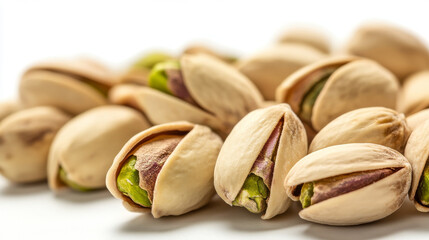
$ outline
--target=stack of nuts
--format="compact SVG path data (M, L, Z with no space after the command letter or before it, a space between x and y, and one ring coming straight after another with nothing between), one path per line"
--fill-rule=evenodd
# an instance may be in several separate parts
M395 26L377 23L361 25L340 52L331 53L329 39L316 29L298 27L285 32L276 44L247 58L239 59L202 46L192 46L175 56L159 52L148 54L120 75L91 59L60 60L37 63L23 73L19 88L20 101L0 103L0 173L11 182L28 183L47 180L53 192L67 187L81 193L106 188L132 212L149 212L156 218L171 215L181 215L199 208L211 201L215 193L229 205L241 207L268 220L285 212L294 200L303 206L298 216L306 220L327 225L355 225L379 220L398 210L408 196L418 211L429 212L429 96L429 50L416 36Z

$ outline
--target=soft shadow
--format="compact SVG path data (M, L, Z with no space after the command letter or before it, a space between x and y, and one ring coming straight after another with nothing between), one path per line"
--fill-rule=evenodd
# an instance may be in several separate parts
M377 222L351 227L339 227L327 226L316 224L311 224L304 232L303 234L320 239L341 240L346 236L348 240L375 239L392 235L396 233L405 231L414 232L422 232L429 233L429 219L425 213L421 213L416 210L411 202L406 201L402 207L402 208L390 216Z
M21 184L17 184L9 183L4 187L0 189L0 194L1 196L10 197L25 196L37 194L48 192L50 191L46 182L37 182L39 183Z
M111 194L105 189L92 191L88 192L78 192L71 189L66 188L61 190L57 193L55 193L55 198L61 200L70 202L75 203L82 203L98 201L105 199L112 198Z

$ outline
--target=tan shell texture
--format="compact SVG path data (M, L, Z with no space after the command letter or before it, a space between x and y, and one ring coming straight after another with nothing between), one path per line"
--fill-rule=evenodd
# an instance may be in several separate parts
M407 115L413 114L418 112L429 107L429 96L427 93L427 89L429 89L429 71L423 71L412 75L406 79L401 90L400 98L398 102L398 111L402 112Z
M329 53L331 48L330 43L329 37L323 32L318 29L304 26L297 27L291 28L284 32L279 39L279 43L297 43L302 44L313 47L323 53Z
M412 131L419 125L423 123L427 120L429 120L429 109L426 109L411 115L406 118L407 123L410 128Z
M47 169L48 153L52 142L57 132L70 118L68 115L57 109L52 107L36 107L30 109L19 111L5 118L0 124L0 174L12 182L21 183L28 183L40 181L46 179L47 175Z
M391 109L380 107L371 107L367 108L362 108L348 112L335 119L323 128L314 138L309 148L309 152L313 152L330 146L351 143L373 143L383 145L394 149L402 153L404 151L406 143L411 132L405 120L405 116Z
M25 106L32 106L47 105L54 106L67 112L75 115L87 110L107 103L106 97L96 89L85 81L96 83L109 88L113 85L116 79L112 73L103 66L98 63L84 59L75 59L73 60L62 60L47 62L43 62L30 67L21 78L19 89L20 98Z
M5 118L11 114L19 110L20 110L21 106L20 105L17 101L6 101L4 102L0 102L0 122Z
M48 181L49 185L52 190L57 190L65 186L60 180L58 176L60 165L67 174L69 180L83 187L94 189L105 187L105 180L106 174L113 161L115 155L119 152L121 148L132 136L141 131L151 126L139 112L129 108L120 106L102 106L88 111L74 118L63 127L58 133L53 143L49 154L48 169Z
M286 211L290 204L290 202L283 187L283 182L289 170L299 159L306 155L307 151L307 142L305 130L302 124L287 104L281 104L268 107L251 112L238 123L227 138L219 154L214 173L214 180L215 188L218 194L227 204L231 205L239 193L256 159L275 127L283 117L284 123L280 138L272 180L270 195L267 201L267 207L266 212L262 215L262 219L269 219Z
M108 189L114 197L123 201L123 205L129 210L135 212L150 212L156 218L171 215L180 215L197 209L208 203L214 194L213 181L213 172L217 156L222 145L222 140L207 127L200 125L196 125L186 122L174 122L172 123L158 125L137 134L128 141L116 157L107 175L106 182ZM164 164L156 180L154 190L153 203L151 208L146 208L134 203L131 199L125 196L118 190L116 180L122 165L137 148L153 137L174 132L187 132L186 136L180 142L170 155Z
M361 26L354 34L349 41L346 48L348 53L354 55L368 58L376 61L388 69L397 76L398 79L402 81L406 77L414 73L425 69L429 69L429 55L428 50L424 44L417 37L403 29L391 25L379 23L368 23Z
M253 82L263 95L266 100L274 100L276 88L280 85L283 80L295 71L302 67L321 59L326 55L317 50L305 45L293 43L286 43L273 46L250 57L238 63L238 69Z
M318 223L330 225L354 225L366 223L378 220L388 216L397 210L403 203L411 184L411 167L407 159L398 152L390 148L380 145L369 143L353 143L333 146L312 153L301 159L290 171L285 181L285 185L288 196L297 201L298 197L293 194L296 188L301 184L339 175L356 172L388 168L398 168L398 171L376 182L354 191L328 199L310 206L300 211L299 216L306 220Z

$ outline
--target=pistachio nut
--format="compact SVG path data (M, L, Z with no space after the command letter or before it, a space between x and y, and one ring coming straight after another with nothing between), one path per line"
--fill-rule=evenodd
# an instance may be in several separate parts
M116 85L110 89L108 96L109 101L114 104L128 106L138 110L142 110L142 106L137 102L136 97L139 94L137 93L145 87L129 83L122 83Z
M214 173L214 180L215 188L219 196L229 205L244 207L252 213L262 213L262 219L269 219L286 211L289 206L290 202L282 185L287 173L294 164L307 153L307 141L305 131L302 124L286 103L256 110L248 114L235 126L225 142L219 154Z
M291 74L300 68L321 59L325 57L324 54L310 47L304 45L293 43L288 43L279 45L273 46L246 59L242 60L238 63L238 69L254 83L263 95L266 100L274 100L276 88L280 85L283 80Z
M53 142L49 153L48 166L48 181L49 185L52 190L58 190L63 187L69 187L78 191L86 191L105 187L105 180L106 174L113 161L114 158L124 144L134 135L150 126L140 113L127 107L119 106L102 106L90 110L77 116L67 123L58 133Z
M228 55L219 53L208 47L203 45L190 45L192 46L188 46L183 52L183 54L204 54L209 55L223 61L227 63L233 64L237 61L237 57L236 57L232 55Z
M416 127L411 134L405 149L405 156L411 164L413 172L412 185L409 193L409 197L411 201L413 201L415 206L418 211L425 212L429 212L429 164L428 160L429 156L429 121L427 120Z
M19 88L19 92L21 100L24 106L29 106L48 105L53 106L72 114L78 114L91 108L103 105L107 103L107 93L109 89L115 82L115 78L111 72L105 67L98 63L87 59L74 59L72 60L63 60L42 62L32 66L22 76Z
M400 97L398 103L398 111L402 112L407 115L413 114L418 112L424 109L429 108L429 97L426 90L429 88L429 71L422 71L412 75L405 80L402 88L400 93Z
M46 179L47 175L46 166L47 168L48 153L52 142L57 131L71 118L57 108L41 106L24 110L11 114L0 123L0 174L12 182L21 183L27 183L39 181Z
M308 132L318 132L331 121L344 113L356 109L366 107L378 106L390 108L395 108L399 86L397 79L388 71L374 61L352 57L342 56L338 56L316 62L300 69L283 81L281 85L277 88L276 97L277 102L284 102L289 103L292 109L300 118L308 129L313 129Z
M410 130L403 114L387 108L381 107L370 107L368 108L363 108L351 111L340 116L329 123L315 136L309 148L309 152L313 152L330 146L351 143L373 143L383 145L391 148L403 153L407 141L410 134Z
M298 27L290 28L283 33L279 39L279 43L297 43L306 45L314 48L320 51L320 52L328 54L330 51L330 41L328 36L323 32L318 29L311 27L303 26Z
M369 143L352 143L328 147L312 153L301 159L290 171L285 180L286 193L294 201L301 201L303 208L299 213L300 217L306 220L318 223L332 225L356 225L371 222L384 218L396 211L403 203L411 184L411 166L405 157L395 150L381 145Z
M429 120L429 109L425 109L423 110L418 112L407 117L406 120L408 125L412 132L418 125L419 125L427 120Z
M260 107L263 101L261 95L253 84L244 76L231 66L215 58L201 54L185 55L181 57L180 62L174 61L170 61L158 64L153 69L150 75L149 84L150 88L141 88L134 97L136 101L151 122L155 124L159 124L184 120L199 124L207 125L223 135L229 132L236 123L245 115L249 112Z
M396 26L383 23L368 23L361 26L354 34L349 41L346 47L347 52L354 55L368 58L376 61L396 75L400 81L411 74L425 69L429 69L429 53L427 48L421 40L409 32Z
M155 126L132 137L123 147L117 156L108 172L106 180L107 187L114 197L123 201L124 207L130 211L137 212L150 212L156 218L169 215L180 215L199 208L208 203L214 194L213 183L213 171L218 153L222 145L222 140L207 127L186 122L174 122Z
M21 107L19 102L15 101L3 101L5 102L0 102L0 122L5 118L11 114L19 110L20 110Z

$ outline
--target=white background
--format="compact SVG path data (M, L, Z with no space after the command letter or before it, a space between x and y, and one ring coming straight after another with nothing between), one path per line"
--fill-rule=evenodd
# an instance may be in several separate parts
M166 50L177 54L188 44L198 42L207 43L220 49L241 56L249 55L273 43L282 30L296 23L306 23L320 27L330 34L335 47L339 48L359 24L367 20L383 20L397 24L410 30L427 42L429 41L428 14L429 4L423 1L314 1L154 1L30 1L1 1L0 14L0 100L10 99L17 96L17 87L22 71L37 60L56 57L90 56L100 60L119 71L141 54L154 49ZM180 217L171 217L155 220L149 216L133 214L125 211L118 200L112 198L106 190L88 194L80 194L67 191L57 195L50 192L45 184L25 186L14 186L0 178L0 239L147 239L155 237L167 239L217 239L221 238L270 239L381 239L429 239L429 214L418 213L408 201L398 212L379 222L357 227L330 227L303 222L297 215L299 208L295 206L285 214L270 221L264 221L240 208L230 208L218 199L202 210Z

